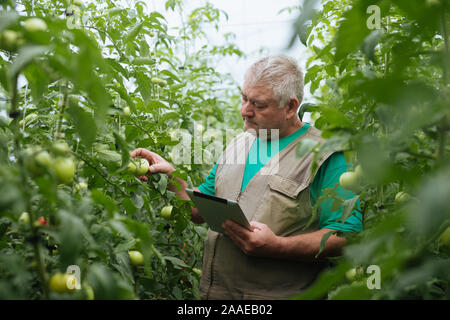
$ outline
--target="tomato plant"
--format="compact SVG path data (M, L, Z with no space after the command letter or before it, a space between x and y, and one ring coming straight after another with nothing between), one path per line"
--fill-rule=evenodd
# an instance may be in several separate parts
M347 172L341 182L342 186L353 190L359 185L354 199L343 201L332 192L326 193L322 198L333 197L334 205L343 204L344 219L350 215L356 203L363 218L364 231L356 235L343 233L348 241L342 256L336 259L334 268L322 274L314 285L298 297L305 299L325 297L332 299L450 299L450 260L445 247L439 245L440 237L444 238L450 221L450 146L448 137L449 127L447 119L450 106L449 95L449 1L404 1L400 0L382 1L361 0L331 1L305 0L295 25L296 35L308 49L305 82L314 98L302 105L302 112L310 112L314 124L328 140L324 143L310 148L317 158L327 151L342 151L355 168L354 172ZM380 285L377 289L368 286L371 265L379 268ZM356 268L362 268L365 277L351 285L347 280L355 278Z
M195 121L204 128L211 129L237 128L242 125L236 115L238 109L236 85L229 76L214 71L214 63L224 55L242 56L242 52L232 43L214 47L207 43L203 27L216 24L227 15L208 4L200 8L174 33L163 14L149 9L145 1L135 1L133 8L121 7L120 1L1 1L0 9L0 299L198 299L199 271L206 232L205 226L190 223L190 203L176 198L168 188L168 176L159 174L147 175L148 181L141 181L127 170L132 149L147 148L170 160L172 149L180 143L171 132L177 129L193 134ZM198 186L212 166L194 161L175 165L177 169L173 174ZM79 267L79 289L67 293L67 269L72 266ZM182 1L166 1L166 9L185 15ZM171 206L170 220L160 216L161 208ZM138 175L148 173L147 163L137 167L143 169ZM207 144L200 144L200 153L206 150ZM35 223L39 217L45 217L45 223Z

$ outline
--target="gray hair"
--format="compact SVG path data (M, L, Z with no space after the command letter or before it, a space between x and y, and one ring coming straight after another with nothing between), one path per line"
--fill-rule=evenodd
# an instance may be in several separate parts
M279 106L280 108L285 106L291 98L295 97L299 100L299 104L301 104L303 97L303 74L301 69L296 60L291 57L283 55L277 55L262 58L250 66L244 77L244 81L249 85L253 86L259 84L267 85L272 88L274 97L279 101Z

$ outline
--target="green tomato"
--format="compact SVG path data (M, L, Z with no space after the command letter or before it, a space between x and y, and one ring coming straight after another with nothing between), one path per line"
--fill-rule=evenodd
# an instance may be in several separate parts
M345 274L346 278L350 281L354 281L356 278L357 272L356 268L352 268L348 270Z
M192 268L193 272L199 276L203 275L202 274L202 271L201 270L197 268L193 268L193 270Z
M159 78L158 77L154 77L150 80L153 81L151 82L162 87L163 86L167 86L167 81Z
M70 184L73 180L75 174L76 168L74 161L70 158L66 158L58 157L53 164L53 168L55 172L59 182L60 182L64 184Z
M441 247L445 247L450 248L450 227L447 227L445 231L441 234L439 240L439 244Z
M166 219L170 219L173 207L174 206L168 205L170 206L166 206L161 209L161 217L165 218Z
M357 191L360 185L358 177L356 173L354 172L344 172L340 177L339 182L342 188L348 190Z
M136 171L136 164L132 161L130 161L127 167L127 171L132 174L135 175Z
M75 291L76 279L75 275L70 275L66 273L57 273L51 277L49 284L49 289L54 292L61 293L69 293ZM73 289L69 289L69 288L68 284L72 284Z
M30 220L29 213L27 212L23 212L19 218L19 221L24 223L25 224L29 224Z
M152 83L154 84L158 84L158 85L160 84L162 80L160 78L156 77L152 77L151 80Z
M50 168L52 165L52 159L50 155L46 150L42 150L38 147L33 147L25 150L24 155L24 164L28 171L34 176L39 176L45 173L46 168Z
M70 148L66 141L62 140L57 140L59 141L55 141L52 145L52 151L57 155L61 155L61 156L65 155L70 152Z
M46 31L47 29L47 27L46 22L39 18L30 18L25 21L24 26L25 30L29 31L27 32Z
M149 166L149 162L146 159L140 158L134 163L136 164L136 168L135 175L137 176L141 176L146 175L149 170L150 164Z
M396 202L400 204L407 202L411 197L407 192L401 191L395 195L395 202Z
M2 48L3 48L10 51L15 49L17 45L17 41L18 37L19 34L15 31L11 30L4 30L1 36L1 40Z
M126 116L130 115L131 112L129 107L125 107L123 110L124 115Z
M46 151L44 150L40 152L35 156L36 163L41 166L48 168L50 168L52 164L53 160L49 153Z
M133 266L139 266L143 265L144 259L143 255L138 251L134 250L128 252L129 254L130 261Z

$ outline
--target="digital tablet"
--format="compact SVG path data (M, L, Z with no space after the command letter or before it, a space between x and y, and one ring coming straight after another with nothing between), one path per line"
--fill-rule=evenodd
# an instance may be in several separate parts
M224 233L224 230L221 225L228 218L250 230L250 225L245 215L237 202L235 201L218 197L209 195L186 188L186 191L198 210L199 210L199 213L213 231Z

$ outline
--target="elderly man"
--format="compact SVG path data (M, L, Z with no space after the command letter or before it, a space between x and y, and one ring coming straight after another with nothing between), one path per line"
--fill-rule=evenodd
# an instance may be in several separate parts
M342 209L333 212L330 199L320 205L320 213L306 229L313 213L312 208L324 189L334 187L342 173L346 171L348 166L342 153L328 153L318 160L318 169L311 175L313 155L309 154L301 158L296 157L295 146L304 139L323 142L320 131L299 119L298 109L303 97L303 75L295 60L286 56L274 56L261 59L252 65L246 73L241 94L242 98L241 114L243 119L245 132L239 135L229 144L203 184L194 189L200 192L238 201L251 224L251 231L230 220L224 222L225 235L208 230L208 238L205 243L200 291L204 299L280 299L299 293L312 284L318 274L326 265L326 257L338 255L346 239L333 234L328 239L320 258L316 258L322 238L328 232L337 230L358 232L362 230L360 215L356 212L344 222L338 221L342 213ZM175 169L159 155L144 149L135 149L131 155L146 158L150 163L150 173L161 172L170 175ZM187 183L177 178L181 185L181 191L171 187L181 199L190 200L185 190ZM192 220L197 223L204 222L196 208L192 212ZM351 198L353 194L338 187L337 191L343 198ZM246 163L235 163L236 151L245 157Z

